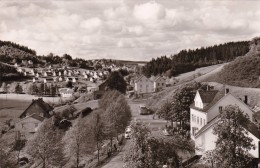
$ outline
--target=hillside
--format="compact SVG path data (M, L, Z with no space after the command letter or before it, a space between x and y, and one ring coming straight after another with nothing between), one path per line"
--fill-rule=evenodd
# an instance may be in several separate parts
M0 61L6 63L15 63L13 62L21 63L23 59L24 60L31 60L36 63L40 62L36 55L36 51L33 50L28 48L29 47L24 46L14 43L7 41L1 41L0 39Z
M226 65L224 67L219 73L210 79L208 80L211 81L215 81L221 83L225 83L229 85L244 87L249 87L260 88L260 38L254 38L250 43L250 50L245 56L241 57L238 58Z
M198 68L228 62L234 60L236 57L244 55L249 51L249 41L242 41L240 42L231 42L223 44L211 46L205 48L203 47L199 49L193 50L183 50L176 54L169 57L163 56L152 60L146 64L143 69L143 74L147 76L162 74L164 73L168 76L176 76L180 74L192 71Z

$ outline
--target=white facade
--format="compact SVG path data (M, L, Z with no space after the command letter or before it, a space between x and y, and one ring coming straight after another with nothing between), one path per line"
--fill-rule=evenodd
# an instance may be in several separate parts
M224 110L225 107L229 105L237 105L246 115L247 113L251 121L253 121L253 116L254 112L243 102L240 100L236 98L231 94L228 94L223 97L218 101L210 108L205 112L204 113L203 109L207 104L203 103L201 98L198 92L197 92L194 100L196 109L192 108L190 110L190 116L191 122L190 126L191 134L191 138L194 139L194 135L205 125L210 121L220 114L221 109L222 110Z
M214 135L213 132L213 128L216 123L217 122L214 122L204 131L198 136L195 137L195 151L196 155L201 155L207 151L214 150L216 147L217 135ZM259 158L259 139L253 135L253 134L248 131L248 136L253 139L253 142L251 142L255 145L255 149L251 149L249 152L249 154L253 156L255 158Z
M163 77L159 77L155 79L154 84L154 91L160 91L158 90L163 89L166 85L166 81Z
M254 112L242 101L238 99L231 94L227 94L221 98L218 99L218 101L216 100L215 104L211 105L205 112L205 108L208 104L203 102L199 92L197 92L194 101L195 106L190 108L190 120L191 138L196 141L195 142L196 155L201 155L205 152L210 150L214 150L216 146L217 136L213 134L213 128L219 119L217 116L219 116L220 112L225 109L225 107L229 105L233 105L238 106L246 115L247 113L251 121L253 121L253 116ZM259 159L259 139L252 134L248 131L248 136L252 138L256 148L248 152L254 157Z
M152 81L146 77L145 76L141 76L135 83L135 87L134 87L136 94L141 94L150 93L154 92L154 85Z

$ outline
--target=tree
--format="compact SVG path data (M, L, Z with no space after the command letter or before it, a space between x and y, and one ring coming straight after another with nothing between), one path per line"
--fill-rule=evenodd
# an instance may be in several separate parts
M80 159L84 154L88 154L92 152L95 146L93 135L91 127L89 123L92 123L91 118L85 117L87 118L80 119L82 118L78 118L75 123L75 125L68 130L65 137L64 136L64 140L66 143L66 150L69 150L65 153L69 153L70 157L76 160L76 167L79 168L80 164Z
M4 82L3 82L1 87L3 91L6 95L6 102L7 100L7 96L8 88L6 83Z
M22 85L21 87L20 83L17 83L16 87L15 85L15 93L20 94L23 92Z
M106 133L109 138L111 142L111 148L112 146L112 142L114 137L118 137L118 134L123 132L126 127L128 124L131 118L131 111L129 106L123 95L122 94L117 97L118 98L112 99L110 99L111 103L107 105L106 109L104 109L103 117L105 118L106 129Z
M73 85L72 81L69 80L66 85L67 88L72 88L73 86Z
M182 140L181 138L162 138L164 139L155 138L150 134L150 130L143 122L138 124L131 124L131 137L129 146L128 151L124 157L124 160L126 164L126 168L161 168L163 164L167 163L171 167L179 167L179 161L180 159L177 152L179 151L186 152L192 152L193 150L192 146L190 142L186 140Z
M63 149L63 144L61 141L62 135L62 131L56 130L52 124L52 123L51 119L47 120L44 120L39 129L32 139L29 140L27 146L28 147L26 151L34 160L35 161L41 160L43 168L50 167L55 167L53 166L61 167L63 166L65 161L65 157Z
M216 162L220 167L227 168L240 168L247 167L250 161L250 157L248 154L248 150L254 149L253 140L248 135L248 131L244 128L250 123L248 115L245 115L241 109L237 106L228 105L223 111L220 115L220 119L214 127L212 132L219 137L216 142L216 146L215 153Z
M188 128L187 125L188 121L189 123L190 115L190 106L193 102L194 101L195 91L200 85L201 84L193 84L195 85L187 86L186 86L179 90L176 90L171 100L169 101L167 100L157 112L158 116L163 118L163 119L171 121L171 126L173 126L173 121L178 122L180 123L179 127L182 129L186 130Z
M112 90L117 90L122 93L125 94L126 92L127 85L123 77L118 71L115 71L111 73L106 82L108 88Z
M93 113L91 126L93 133L94 139L96 144L96 148L98 152L97 156L98 160L99 163L100 149L102 148L102 144L106 136L105 131L105 126L103 121L102 121L100 113L104 111L96 111L94 115Z
M16 152L17 150L17 162L19 165L19 158L21 150L25 147L26 140L22 139L17 139L19 140L16 140L14 145L13 148Z

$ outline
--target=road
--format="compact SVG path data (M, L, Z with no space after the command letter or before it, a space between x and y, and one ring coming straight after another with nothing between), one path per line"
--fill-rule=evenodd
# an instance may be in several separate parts
M128 103L131 109L132 113L132 119L139 119L143 121L141 122L147 123L151 129L152 130L156 131L160 130L157 128L161 128L164 127L166 121L155 119L154 120L152 115L140 115L139 112L139 105L144 104L145 104L145 101L143 101L133 102L132 100L128 100ZM129 143L128 141L127 141L121 152L111 159L112 160L101 168L123 168L124 164L123 158L125 153L127 150Z

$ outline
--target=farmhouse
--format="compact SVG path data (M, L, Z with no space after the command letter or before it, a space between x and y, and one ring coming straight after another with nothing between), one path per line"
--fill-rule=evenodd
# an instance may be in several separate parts
M32 102L24 112L19 116L20 120L16 123L15 124L15 129L17 132L18 137L22 137L29 138L32 134L36 132L39 126L44 119L47 118L51 117L51 115L53 108L48 104L43 101L42 98L40 98L36 100L32 100Z
M249 151L250 155L255 158L259 158L259 149L260 133L257 128L257 127L253 122L253 117L254 113L247 105L249 97L245 96L243 101L235 97L230 93L228 88L222 91L212 90L202 91L204 90L198 90L195 96L194 103L190 108L190 123L191 137L195 142L196 155L203 155L207 151L215 149L216 145L217 136L213 134L213 130L214 126L219 120L219 115L224 108L229 105L234 105L238 106L241 110L249 116L251 122L249 125L245 125L244 128L249 132L248 136L252 138L256 148Z
M134 89L136 94L141 94L150 93L154 92L154 85L153 81L152 81L143 75L142 76L138 78L135 82L135 84Z
M135 93L138 94L150 93L158 91L166 87L166 80L162 77L161 76L148 78L143 75L142 76L138 78L135 82L134 87Z

